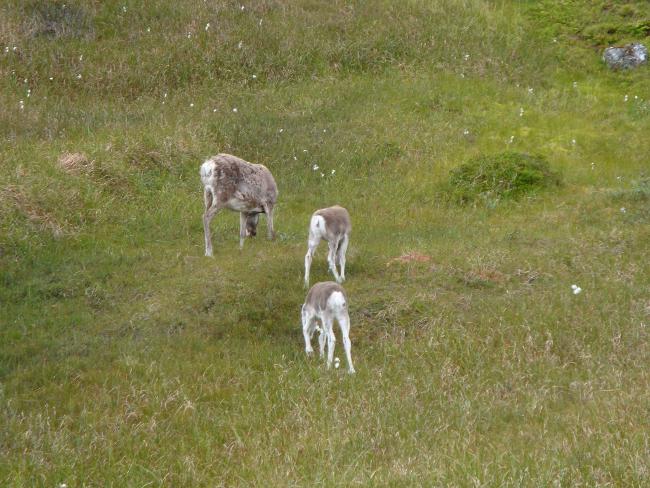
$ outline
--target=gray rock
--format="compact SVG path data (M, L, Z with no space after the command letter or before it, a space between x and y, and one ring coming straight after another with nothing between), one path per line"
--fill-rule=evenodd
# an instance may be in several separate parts
M629 69L634 68L648 61L648 50L643 44L637 43L633 43L620 47L610 47L606 49L603 54L603 59L610 69Z

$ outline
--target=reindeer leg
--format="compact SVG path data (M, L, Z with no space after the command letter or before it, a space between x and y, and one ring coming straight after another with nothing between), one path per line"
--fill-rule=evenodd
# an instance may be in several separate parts
M265 204L263 207L267 217L267 235L268 239L275 240L275 234L273 220L273 216L274 206L271 204Z

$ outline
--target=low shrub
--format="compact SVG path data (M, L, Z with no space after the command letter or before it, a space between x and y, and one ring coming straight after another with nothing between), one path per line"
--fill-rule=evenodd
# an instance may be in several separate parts
M559 174L551 169L547 161L543 157L513 152L506 152L492 155L482 155L469 160L451 171L446 190L450 198L454 201L462 204L483 201L489 204L495 204L502 199L515 198L545 188L559 185L561 180Z

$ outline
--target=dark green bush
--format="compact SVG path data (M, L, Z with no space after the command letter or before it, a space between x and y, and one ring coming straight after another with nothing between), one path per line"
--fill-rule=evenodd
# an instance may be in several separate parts
M489 204L494 204L501 200L509 198L516 198L540 189L560 185L560 175L552 170L544 158L516 152L506 152L497 154L477 156L451 171L447 191L452 200L461 204L474 202L482 200Z

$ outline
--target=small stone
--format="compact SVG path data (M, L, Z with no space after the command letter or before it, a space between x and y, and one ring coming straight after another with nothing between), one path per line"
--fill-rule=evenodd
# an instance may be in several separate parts
M646 63L648 59L648 49L642 43L632 43L624 46L620 46L608 47L603 53L602 59L610 69L630 69L635 68L642 64Z

